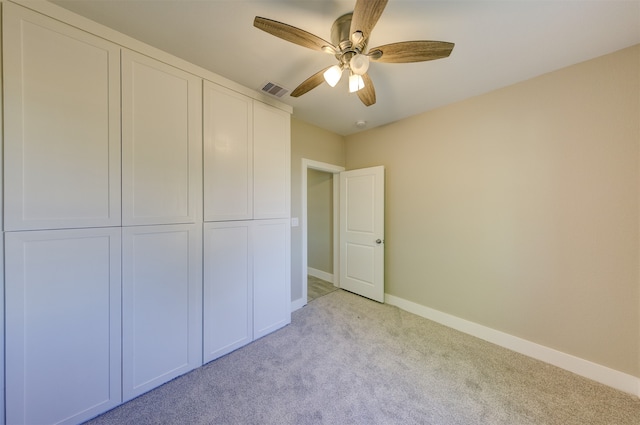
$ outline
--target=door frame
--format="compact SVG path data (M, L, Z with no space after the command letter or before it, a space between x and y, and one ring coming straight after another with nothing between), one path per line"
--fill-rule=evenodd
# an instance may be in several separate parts
M301 211L302 225L302 257L301 255L302 263L302 299L299 307L306 305L308 294L307 288L308 282L307 276L308 272L308 253L307 192L307 186L308 182L307 175L309 169L311 169L333 174L333 279L333 283L335 287L340 287L339 279L340 275L339 262L340 262L339 241L340 225L339 227L340 198L339 194L340 184L339 173L346 170L344 167L313 160L302 158L301 199L302 207Z

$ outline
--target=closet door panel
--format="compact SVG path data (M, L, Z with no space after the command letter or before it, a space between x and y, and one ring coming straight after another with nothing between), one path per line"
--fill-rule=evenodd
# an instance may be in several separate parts
M131 227L123 229L123 396L126 401L201 365L202 361L202 261L201 225L174 225Z
M218 85L205 81L204 86L204 221L217 221L251 219L253 214L253 180L252 99Z
M228 353L252 341L252 296L251 273L251 221L204 224L205 255L204 268L204 361L208 362Z
M10 232L5 233L6 273L6 418L9 424L80 423L121 403L121 339L120 230L112 228Z
M17 230L109 226L120 225L120 52L117 46L72 27L10 3L3 3L3 25L5 140L5 230Z
M290 114L276 108L254 100L254 219L285 218L290 216Z
M254 220L253 225L253 269L254 317L254 339L259 338L291 322L290 265L290 226L288 218L278 220Z
M201 80L193 75L145 56L124 50L122 59L123 169L123 225L192 223L201 217L201 169L202 153Z

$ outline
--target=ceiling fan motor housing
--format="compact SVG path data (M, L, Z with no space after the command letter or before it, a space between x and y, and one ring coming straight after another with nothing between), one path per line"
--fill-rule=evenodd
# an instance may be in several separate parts
M349 62L353 56L364 52L368 43L368 39L362 39L356 46L352 45L350 30L353 12L345 14L336 19L331 28L331 43L338 48L338 52L336 54L336 58L346 67L348 67Z

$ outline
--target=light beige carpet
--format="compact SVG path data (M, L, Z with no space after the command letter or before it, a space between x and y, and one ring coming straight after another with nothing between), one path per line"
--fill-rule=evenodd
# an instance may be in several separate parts
M460 425L481 424L528 425L640 425L640 400L632 396L450 329L388 305L379 304L339 289L321 297L294 313L291 325L169 383L95 419L92 424L414 424Z

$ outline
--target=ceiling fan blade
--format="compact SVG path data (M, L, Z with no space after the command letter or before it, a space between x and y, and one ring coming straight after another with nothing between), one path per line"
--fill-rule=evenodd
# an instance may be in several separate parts
M405 63L426 61L444 58L450 55L454 47L454 43L438 41L408 41L384 45L370 49L368 54L373 61L387 63Z
M373 28L383 12L388 0L357 0L352 17L350 29L350 36L351 40L354 44L358 44L362 40L367 40L370 35ZM362 32L362 37L354 37L354 33L358 32Z
M327 41L308 32L290 25L266 18L256 16L254 20L254 25L255 27L282 39L314 50L325 51L333 54L336 50L334 46Z
M365 106L370 106L376 103L376 98L375 89L373 83L371 79L367 73L362 75L364 83L364 87L356 92L359 98Z
M320 71L319 71L307 79L303 82L295 89L291 92L290 96L294 97L298 97L304 94L318 86L324 82L324 78L323 73L331 67L328 67Z

